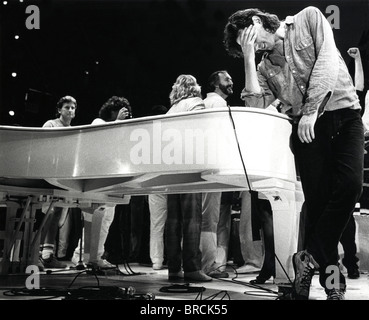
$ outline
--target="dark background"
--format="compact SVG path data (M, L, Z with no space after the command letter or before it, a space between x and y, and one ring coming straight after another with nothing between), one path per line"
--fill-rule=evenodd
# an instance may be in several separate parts
M99 108L112 95L124 96L132 103L134 118L149 114L151 107L157 104L169 105L169 94L172 85L179 74L185 73L194 75L205 90L207 77L215 70L227 69L234 80L234 95L229 98L230 105L243 105L239 97L244 84L243 60L228 57L222 44L224 27L229 16L237 10L254 7L277 14L281 20L309 5L317 6L328 18L332 13L325 13L328 5L336 5L340 10L339 29L334 29L336 43L351 71L353 70L353 62L346 52L350 46L367 46L369 0L298 1L229 1L207 0L174 0L170 1L82 0L76 1L66 0L29 1L8 0L7 6L0 2L0 125L42 126L45 121L55 117L57 99L67 94L75 97L78 102L77 114L71 125L88 124L97 116ZM37 5L40 10L40 29L27 30L25 23L27 16L24 9L31 4ZM15 110L15 116L9 117L8 110ZM21 35L19 40L14 39L15 34ZM11 72L17 72L18 76L13 78Z

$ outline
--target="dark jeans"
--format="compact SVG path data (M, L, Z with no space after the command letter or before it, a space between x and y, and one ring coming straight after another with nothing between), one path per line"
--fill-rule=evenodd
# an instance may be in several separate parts
M131 211L131 246L130 261L135 262L151 264L149 253L150 219L150 214L148 205L147 196L132 196L130 201Z
M325 288L325 280L330 274L325 273L327 265L338 265L338 243L360 197L362 190L363 176L364 142L363 125L359 111L344 109L335 111L326 112L317 120L314 128L315 138L312 143L301 143L297 136L297 125L294 125L292 139L294 152L301 179L307 211L305 230L306 238L306 249L320 265L320 284ZM339 282L345 286L345 278L341 273Z
M258 276L259 278L264 279L262 278L268 279L272 276L275 277L275 251L274 242L273 219L273 215L271 205L268 200L260 199L252 199L258 203L252 205L252 209L257 211L257 218L259 221L261 226L261 230L263 234L264 249L265 249L263 264L260 272Z
M341 237L340 242L341 243L343 248L344 254L342 261L343 265L348 269L356 269L357 267L357 263L359 260L357 256L356 257L357 252L357 248L355 239L356 233L356 225L354 216L351 216L347 225Z
M104 246L104 258L113 264L120 264L128 262L150 263L149 250L150 218L148 205L145 196L132 196L129 204L116 204L114 218L109 228L108 234Z
M165 237L167 252L167 261L169 274L170 273L180 272L183 263L183 268L184 272L191 272L201 270L201 259L202 257L200 249L201 222L202 220L202 193L197 193L195 194L172 194L168 195L168 214L165 229Z
M131 216L131 209L130 204L117 204L115 208L114 218L109 228L108 234L104 246L105 251L103 257L109 262L113 264L121 264L129 261L130 253L130 248L131 240L130 242Z

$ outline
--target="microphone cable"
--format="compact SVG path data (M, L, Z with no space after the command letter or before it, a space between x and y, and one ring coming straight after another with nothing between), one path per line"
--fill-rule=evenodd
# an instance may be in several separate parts
M253 191L251 187L251 186L246 168L242 154L240 146L236 129L234 121L232 114L231 108L227 103L229 117L232 125L234 134L236 141L239 153L243 168L245 176L249 190L250 194Z
M244 161L241 150L235 125L234 120L232 114L231 107L228 105L227 104L229 117L230 119L232 124L235 137L239 153L240 157L243 167L249 190L250 194L253 191L249 180L248 175ZM281 267L287 278L290 284L294 284L293 283L278 257L274 252L274 254L276 259Z

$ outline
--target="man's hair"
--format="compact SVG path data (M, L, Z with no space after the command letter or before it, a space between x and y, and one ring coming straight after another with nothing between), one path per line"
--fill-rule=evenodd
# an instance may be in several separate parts
M71 96L67 95L59 99L59 100L56 105L56 117L58 117L60 116L59 111L63 106L64 104L68 103L72 103L76 106L74 107L77 108L77 102L75 98Z
M178 76L175 83L173 84L172 89L169 96L171 106L180 101L187 98L194 97L201 97L201 88L198 84L196 78L191 75L183 74L179 76Z
M257 16L261 19L263 27L267 32L274 33L276 32L280 25L280 21L277 15L268 13L255 8L256 9L250 9L240 10L232 14L229 18L224 30L224 35L223 42L226 50L230 56L235 57L243 57L242 51L240 46L237 42L238 34L239 30L246 28L253 24L252 16Z
M112 111L118 111L124 107L128 109L129 113L129 118L133 117L132 116L132 110L129 101L125 98L123 97L113 96L107 100L102 106L99 111L99 117L105 121L111 121L111 115Z
M168 108L166 106L162 105L154 105L151 109L150 115L157 115L166 114L168 112Z
M219 83L220 79L220 74L226 74L229 72L225 70L219 70L221 71L216 71L211 74L208 79L207 84L207 88L208 92L214 92L214 91L216 87Z

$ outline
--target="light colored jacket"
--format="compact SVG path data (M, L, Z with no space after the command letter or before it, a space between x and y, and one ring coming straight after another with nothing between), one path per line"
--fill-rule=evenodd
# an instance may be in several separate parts
M169 114L172 113L176 113L190 111L205 109L204 100L199 97L190 97L192 98L188 98L181 100L170 108L167 113Z

